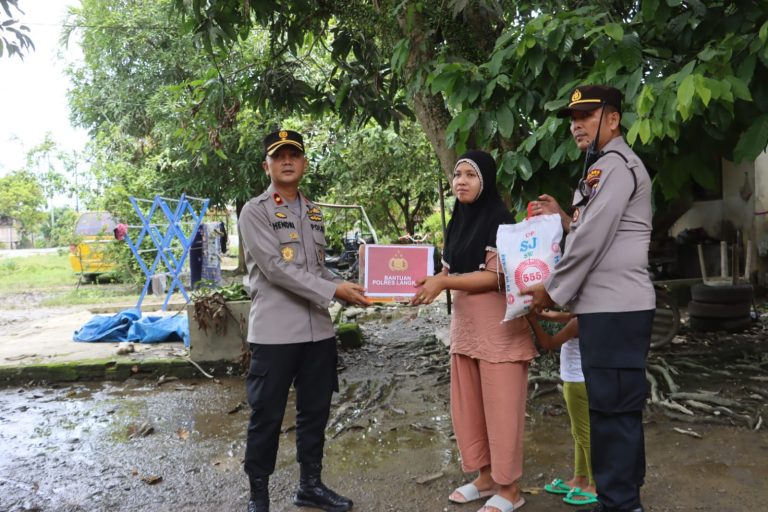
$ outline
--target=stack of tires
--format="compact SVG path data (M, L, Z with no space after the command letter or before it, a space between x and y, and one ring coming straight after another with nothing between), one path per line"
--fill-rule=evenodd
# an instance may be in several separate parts
M655 349L665 346L670 343L677 333L680 325L680 313L677 302L666 288L659 286L654 286L656 293L656 309L652 327L651 342L650 346Z
M736 332L748 328L752 323L750 311L753 299L753 287L748 284L726 285L717 286L701 284L697 284L691 288L692 301L688 303L689 323L691 330L699 332L718 331Z

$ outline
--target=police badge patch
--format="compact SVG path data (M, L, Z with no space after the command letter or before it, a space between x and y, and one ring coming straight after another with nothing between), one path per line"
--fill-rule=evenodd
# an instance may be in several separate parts
M586 182L589 187L593 187L597 185L599 181L602 171L596 168L589 171L586 178Z
M283 261L287 262L291 262L295 259L295 254L293 248L289 247L283 247L281 250Z

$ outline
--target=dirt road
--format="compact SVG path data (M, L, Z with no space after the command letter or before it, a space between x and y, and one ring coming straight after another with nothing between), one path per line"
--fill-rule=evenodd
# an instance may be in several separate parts
M244 511L248 487L241 469L248 412L241 378L235 376L219 381L128 381L123 383L81 384L49 387L33 383L25 387L0 390L0 511L159 511ZM478 504L455 506L445 499L452 489L467 479L461 474L448 409L447 355L445 347L433 337L434 327L446 324L446 317L436 309L421 317L415 310L363 324L369 342L360 350L342 353L341 393L336 396L328 431L325 480L354 499L356 511L375 512L405 511L450 512L476 511ZM648 472L643 494L646 510L653 512L758 511L768 500L768 436L766 430L724 425L692 425L672 421L657 409L646 414ZM572 446L562 399L557 393L547 393L530 401L525 440L525 512L575 510L540 490L552 478L569 476L572 460ZM271 480L272 511L295 511L290 499L297 477L292 401L285 418L277 471ZM692 388L736 390L744 383L721 376L719 382L708 379L685 383ZM679 433L674 428L694 430L701 438ZM539 364L550 364L544 356Z

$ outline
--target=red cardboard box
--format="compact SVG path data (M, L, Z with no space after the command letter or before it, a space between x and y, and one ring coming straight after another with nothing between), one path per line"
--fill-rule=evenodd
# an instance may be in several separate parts
M416 292L414 285L418 280L434 274L434 263L433 259L434 247L430 245L365 245L364 262L364 280L363 284L366 289L366 296L373 298L404 300L414 296Z

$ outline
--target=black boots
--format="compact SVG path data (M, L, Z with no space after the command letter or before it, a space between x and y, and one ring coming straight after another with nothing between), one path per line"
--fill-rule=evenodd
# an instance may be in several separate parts
M295 496L293 502L296 506L302 506L318 508L327 512L344 512L348 511L352 508L353 504L351 499L339 495L324 485L321 480L322 463L306 463L300 465L300 482Z
M269 512L269 502L268 481L268 477L249 477L250 489L250 497L247 509L247 512Z

